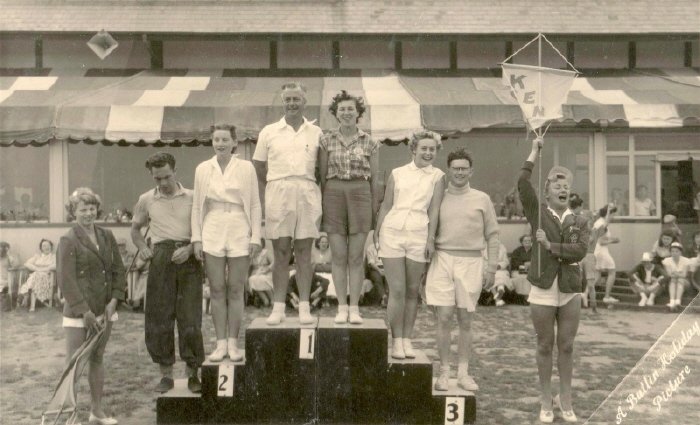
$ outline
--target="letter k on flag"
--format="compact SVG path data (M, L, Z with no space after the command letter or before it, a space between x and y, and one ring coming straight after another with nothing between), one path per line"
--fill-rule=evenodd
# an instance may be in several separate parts
M566 100L577 73L572 71L524 65L505 64L502 64L504 85L510 88L513 95L521 109L525 120L533 130L543 126L547 121L562 118L562 105Z

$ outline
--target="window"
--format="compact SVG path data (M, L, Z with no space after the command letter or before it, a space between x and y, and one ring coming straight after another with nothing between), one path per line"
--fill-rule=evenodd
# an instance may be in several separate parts
M394 68L394 43L390 40L344 40L339 42L340 58L340 67L344 69L389 69Z
M100 144L91 145L80 143L68 145L68 173L69 191L72 192L75 188L83 186L89 187L102 197L103 220L118 221L117 210L132 212L139 195L149 189L154 187L154 183L144 165L148 156L158 151L169 152L176 157L176 171L178 179L186 188L193 188L195 168L199 163L212 157L213 153L211 146L185 147L167 147L107 146Z
M35 41L33 36L14 36L2 35L0 38L0 67L5 68L35 68Z
M543 39L542 44L542 66L554 68L563 68L567 67L566 63L562 57L547 43ZM533 42L513 58L513 63L536 66L538 62L538 42ZM562 56L566 57L567 51L567 46L565 42L553 42L553 44ZM528 41L521 41L519 42L513 42L513 52L515 52L522 48Z
M86 44L93 34L80 36L68 35L47 35L43 37L43 65L47 68L67 68L72 69L81 68L100 68L119 69L132 68L145 69L150 67L150 58L147 45L140 38L132 37L121 34L111 34L120 45L102 61Z
M39 147L27 146L20 147L16 146L0 147L0 221L27 221L48 220L49 204L49 145L43 145Z
M675 215L680 223L697 223L700 210L700 159L692 158L679 160L663 161L660 162L661 168L662 215L671 214Z
M269 42L265 40L163 40L163 59L165 68L215 69L234 68L252 69L269 68L270 57L269 52Z
M639 217L657 216L656 197L656 158L653 156L643 156L637 155L635 158L635 187L634 200L631 215Z
M641 68L682 68L684 65L684 41L678 40L672 41L640 41L636 42L636 67Z
M573 173L573 180L572 191L580 195L583 201L585 209L596 209L590 203L590 199L589 142L589 137L584 135L554 135L550 139L555 141L554 146L558 164L567 168Z
M624 41L598 41L594 42L576 42L574 52L574 65L578 68L612 68L619 69L628 67L628 43Z
M457 46L458 68L463 69L496 68L505 58L505 43L501 41L458 41Z
M618 209L618 215L623 216L629 216L629 158L626 156L607 157L607 174L608 202L614 203Z
M402 67L405 69L421 69L432 68L437 69L444 68L449 68L450 64L449 49L449 43L446 41L431 41L423 39L414 41L402 41Z
M328 69L332 68L332 46L330 41L322 40L302 40L286 41L282 40L278 42L278 54L277 61L278 68L313 68Z

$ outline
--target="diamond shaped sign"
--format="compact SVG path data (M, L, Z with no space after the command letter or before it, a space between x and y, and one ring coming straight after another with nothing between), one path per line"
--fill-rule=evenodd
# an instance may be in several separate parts
M113 51L117 48L119 44L110 34L103 30L94 35L87 43L87 44L94 53L103 60Z

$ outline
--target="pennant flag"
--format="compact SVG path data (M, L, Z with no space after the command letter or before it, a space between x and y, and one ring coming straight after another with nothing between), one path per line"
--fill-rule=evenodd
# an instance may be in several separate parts
M524 119L533 130L542 127L547 121L562 118L562 104L566 101L568 93L578 73L571 71L525 65L503 64L503 82L505 86L509 87L513 96L522 110Z

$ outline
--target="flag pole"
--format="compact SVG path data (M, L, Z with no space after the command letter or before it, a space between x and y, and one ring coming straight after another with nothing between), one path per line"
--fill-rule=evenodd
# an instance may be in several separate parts
M542 211L541 207L542 199L542 185L541 181L542 179L542 146L538 150L538 217L537 230L541 229L541 217ZM541 72L538 72L537 106L541 108L542 77ZM538 67L541 68L542 64L542 33L538 33ZM538 273L538 277L542 275L541 268L541 251L542 247L540 246L538 250L537 267ZM539 134L536 130L535 133L538 137L541 137L541 131Z

